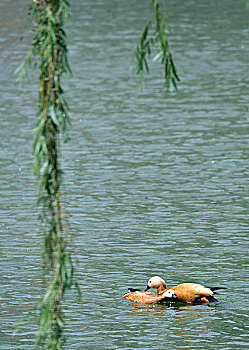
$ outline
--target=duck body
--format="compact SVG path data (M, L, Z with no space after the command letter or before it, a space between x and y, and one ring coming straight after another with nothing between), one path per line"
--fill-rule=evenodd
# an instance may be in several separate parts
M211 288L205 287L199 284L191 283L183 283L176 286L174 286L168 289L168 291L171 290L174 292L177 301L188 303L200 302L207 303L211 301L217 301L214 296L214 292Z
M152 304L164 301L175 301L187 303L208 303L214 301L219 301L213 296L217 293L215 291L219 289L226 289L223 287L205 287L201 284L189 283L183 283L173 287L167 288L164 280L158 276L153 276L148 282L147 288L143 291L130 288L130 293L125 294L123 298L127 299L144 304ZM148 292L146 291L151 288L157 289L157 293Z
M132 301L137 302L142 304L146 304L148 305L157 303L161 301L165 298L163 295L159 295L155 293L151 292L139 291L134 291L136 292L131 292L124 295L125 300L126 299L130 299Z

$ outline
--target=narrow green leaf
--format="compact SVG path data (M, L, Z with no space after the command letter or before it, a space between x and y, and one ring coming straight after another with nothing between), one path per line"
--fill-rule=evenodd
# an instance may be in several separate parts
M58 126L59 124L59 122L55 113L54 108L52 105L49 110L50 115L54 123Z

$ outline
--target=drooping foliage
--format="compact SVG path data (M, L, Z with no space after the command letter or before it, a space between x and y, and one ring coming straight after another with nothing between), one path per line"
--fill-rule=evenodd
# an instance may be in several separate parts
M38 118L37 124L34 130L35 136L33 148L35 158L34 165L39 184L38 204L41 209L40 217L47 227L44 237L44 242L42 255L44 266L44 274L46 278L46 292L36 308L39 316L39 323L36 335L36 348L59 350L63 345L64 318L62 306L65 292L75 285L79 291L74 275L74 267L63 222L61 198L62 171L59 160L60 137L67 129L70 123L68 108L61 82L63 74L70 72L67 55L66 35L64 29L64 22L68 14L69 4L67 0L35 0L30 10L30 14L34 27L34 35L31 48L25 61L18 67L19 79L24 79L31 65L39 70L39 81Z
M166 21L166 17L165 0L152 0L152 5L154 9L154 15L153 19L148 20L143 30L136 49L135 53L133 57L131 66L136 68L136 72L142 79L144 71L145 72L149 73L149 68L148 59L153 52L154 54L153 60L159 60L163 67L164 75L164 85L168 90L172 85L177 91L177 84L180 80L173 60L173 56L169 44L168 37L170 33L169 27Z

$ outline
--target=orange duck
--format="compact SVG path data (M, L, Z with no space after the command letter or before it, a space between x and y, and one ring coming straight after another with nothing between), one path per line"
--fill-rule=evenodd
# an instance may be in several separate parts
M129 288L130 292L124 295L124 298L127 299L144 304L152 304L157 303L163 301L176 301L188 303L208 303L214 301L219 301L213 296L217 293L214 292L219 289L226 289L223 287L205 287L199 284L191 283L185 283L174 286L168 289L164 280L158 276L155 276L149 279L147 287L145 291ZM152 292L148 292L146 291L151 288L157 289L157 294Z

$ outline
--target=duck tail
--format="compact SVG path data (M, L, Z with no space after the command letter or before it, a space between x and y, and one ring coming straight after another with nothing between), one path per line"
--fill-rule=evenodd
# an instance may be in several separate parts
M222 289L228 289L225 287L208 287L210 290L214 292L214 294L219 294L215 291Z

